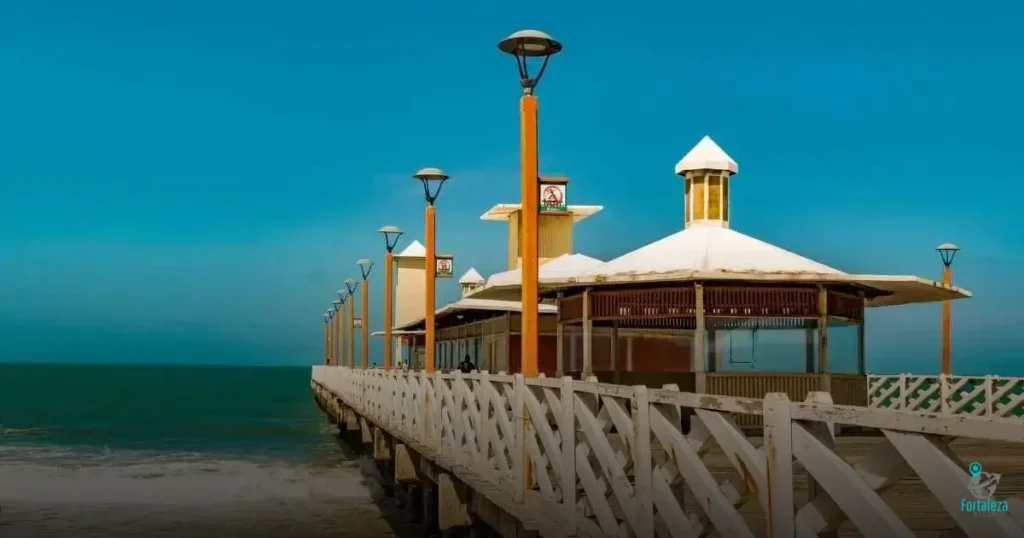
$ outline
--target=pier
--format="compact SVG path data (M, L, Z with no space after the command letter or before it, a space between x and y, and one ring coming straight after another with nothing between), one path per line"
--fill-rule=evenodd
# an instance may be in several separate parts
M402 230L384 225L384 301L382 362L369 361L367 304L371 259L359 259L361 281L348 278L324 313L324 358L312 371L313 396L329 419L367 448L396 494L408 496L426 535L654 538L865 536L871 538L926 536L1024 537L1024 378L953 375L951 351L951 303L973 295L953 284L951 264L960 247L948 242L936 247L944 267L941 282L918 276L846 272L732 229L739 164L707 135L674 165L676 187L650 183L644 188L657 195L682 193L679 230L606 261L573 249L574 227L601 212L604 206L570 204L569 177L541 175L537 157L537 81L562 44L542 32L526 29L501 41L498 49L516 57L521 79L521 196L518 202L496 204L480 220L508 224L506 268L486 278L471 267L459 278L460 298L437 308L436 279L454 278L455 256L436 251L435 203L449 174L433 166L416 171L426 201L423 244L414 240L395 254ZM942 303L942 348L939 375L871 375L866 355L867 309L921 303ZM356 328L361 334L361 367L356 367ZM793 186L779 181L778 196L788 196ZM532 78L526 60L544 62Z
M1024 536L1024 425L1019 419L836 405L825 392L813 392L800 403L778 392L759 399L682 392L671 386L659 389L576 380L481 373L428 373L319 366L312 370L312 387L318 402L343 428L361 431L361 441L373 446L374 457L393 471L396 483L429 482L435 492L438 530L450 532L471 528L477 519L501 536L634 536L638 537L741 536ZM994 501L1005 502L1006 510L980 514L961 509L965 500L976 499L970 488L969 460L1002 475ZM742 431L733 418L753 415L762 418L763 428L758 436ZM837 426L879 433L872 437L834 435Z

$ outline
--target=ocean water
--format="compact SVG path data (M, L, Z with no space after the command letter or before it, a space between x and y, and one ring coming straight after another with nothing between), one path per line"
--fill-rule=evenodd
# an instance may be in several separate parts
M306 537L387 536L397 529L374 502L375 484L363 477L367 462L337 442L337 430L323 419L310 394L309 368L130 366L0 365L0 537L23 538L68 536L115 538L133 536Z

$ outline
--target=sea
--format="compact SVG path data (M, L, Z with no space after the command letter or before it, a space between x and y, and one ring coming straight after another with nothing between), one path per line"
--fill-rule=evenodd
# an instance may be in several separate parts
M414 533L367 473L372 464L339 441L336 427L328 424L311 397L309 367L253 367L46 365L0 364L0 538L73 537L79 538L176 537L312 538L406 536Z

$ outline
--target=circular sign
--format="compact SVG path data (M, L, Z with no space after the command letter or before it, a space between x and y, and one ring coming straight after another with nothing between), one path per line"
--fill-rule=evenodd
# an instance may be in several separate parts
M549 185L544 187L541 197L542 204L549 207L560 207L563 205L564 193L560 187L555 185Z

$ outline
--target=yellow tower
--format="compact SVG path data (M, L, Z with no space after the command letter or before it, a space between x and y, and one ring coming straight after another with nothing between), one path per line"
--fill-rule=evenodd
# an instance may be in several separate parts
M540 265L561 255L573 253L573 228L576 223L601 211L603 206L586 205L574 206L567 204L567 193L568 179L563 177L541 177L540 182L540 210L538 222L538 255ZM491 221L507 221L509 226L508 241L508 270L519 269L521 262L521 204L498 204L483 214L480 220Z
M705 137L677 163L675 169L676 174L685 178L685 194L684 225L687 229L692 226L712 226L728 228L730 215L729 206L729 189L731 177L738 172L738 164L709 137Z

